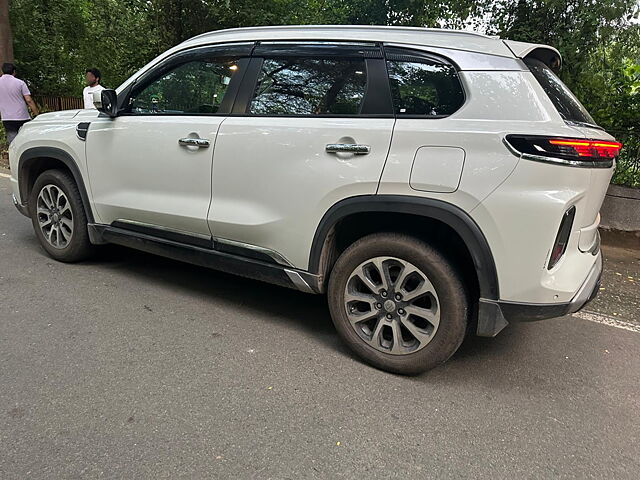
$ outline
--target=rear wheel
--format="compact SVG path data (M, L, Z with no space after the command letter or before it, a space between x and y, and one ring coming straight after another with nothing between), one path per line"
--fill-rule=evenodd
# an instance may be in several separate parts
M445 362L458 348L465 336L469 310L466 292L457 273L440 253L425 243L411 236L392 233L372 234L359 240L344 251L337 261L331 274L328 291L329 306L335 326L343 340L364 360L381 369L401 374L418 374Z
M58 170L50 170L44 172L37 178L30 195L29 205L32 222L35 232L42 246L50 256L57 260L65 262L75 262L85 259L91 255L93 248L89 240L87 228L87 219L81 197L77 186L74 180L68 173Z

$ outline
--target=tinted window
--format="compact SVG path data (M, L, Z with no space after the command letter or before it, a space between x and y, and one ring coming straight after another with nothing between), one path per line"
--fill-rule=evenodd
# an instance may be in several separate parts
M182 64L167 72L152 82L135 95L131 102L132 113L145 114L191 114L216 113L223 99L232 76L238 72L237 58L220 58L222 59L198 60Z
M416 115L430 117L447 116L456 111L464 102L464 95L455 69L450 65L421 59L411 60L395 60L393 55L389 55L387 65L394 108L396 115Z
M596 123L585 108L564 83L558 78L552 70L541 61L534 59L525 59L525 62L556 108L559 113L564 120L592 124Z
M313 58L305 57L287 57L274 59L264 59L255 90L249 109L250 114L263 115L354 115L359 113L364 97L367 79L364 59Z

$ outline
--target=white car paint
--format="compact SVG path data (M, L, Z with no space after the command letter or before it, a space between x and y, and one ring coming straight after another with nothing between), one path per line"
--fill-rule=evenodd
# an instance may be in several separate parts
M458 189L464 165L465 151L461 148L457 147L437 146L422 146L417 149L412 166L409 181L411 188L420 191L428 192L451 193Z
M211 176L213 151L219 127L225 117L179 116L124 116L113 119L102 118L92 122L91 129L86 141L87 167L95 211L103 223L111 223L117 220L126 220L155 225L200 235L210 235L207 218L211 197ZM187 137L207 139L212 145L208 148L178 146L178 140Z
M277 251L299 269L307 269L313 236L322 217L332 205L343 199L358 195L375 193L389 148L394 120L366 118L337 118L233 117L225 120L221 127L214 155L213 182L213 194L209 223L214 236L261 246ZM368 155L326 153L325 146L334 143L355 143L369 145L372 151Z
M578 169L519 159L502 143L506 134L518 133L611 139L600 130L571 127L562 120L549 99L519 58L538 48L554 50L550 47L511 42L472 33L415 28L307 26L303 27L267 27L221 31L194 37L159 56L117 88L120 93L156 64L176 52L198 46L232 42L298 40L321 41L378 41L446 54L461 70L459 74L467 96L464 106L450 117L437 119L351 119L235 117L192 117L98 118L96 112L65 112L42 115L24 127L10 148L13 193L19 198L17 162L22 152L35 146L57 146L71 154L88 186L91 206L99 223L125 219L254 245L275 251L299 269L308 269L311 242L321 217L336 201L362 194L410 195L444 200L468 212L486 237L496 264L501 300L545 304L570 301L600 257L585 252L595 243L599 209L613 169ZM446 191L417 191L410 173L417 153L426 147L464 150L464 167L453 192L453 180L438 180L438 171L431 180L425 167L420 171L418 184L448 184ZM578 209L567 252L552 270L545 269L562 214L572 204ZM347 140L370 145L372 154L364 156L327 154L324 145ZM177 139L190 135L210 139L212 147L193 152L177 145ZM92 121L88 142L82 142L75 134L77 121ZM435 162L433 169L447 168L445 164Z

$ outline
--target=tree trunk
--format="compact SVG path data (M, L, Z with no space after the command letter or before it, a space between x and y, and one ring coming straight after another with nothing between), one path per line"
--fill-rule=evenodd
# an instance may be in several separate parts
M13 47L11 27L9 17L9 0L0 0L0 64L6 62L13 62Z

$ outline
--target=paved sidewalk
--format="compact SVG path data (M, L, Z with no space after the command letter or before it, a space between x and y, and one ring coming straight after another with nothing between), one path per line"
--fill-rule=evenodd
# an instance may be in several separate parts
M602 249L604 257L604 270L600 292L594 301L585 307L585 311L601 313L623 321L635 323L640 325L640 241L637 249L626 247L603 244Z

